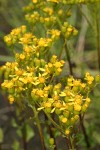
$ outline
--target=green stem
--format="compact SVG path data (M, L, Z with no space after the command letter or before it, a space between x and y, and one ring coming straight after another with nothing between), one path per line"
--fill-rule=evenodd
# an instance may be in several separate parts
M70 74L73 75L73 69L71 61L71 59L69 51L67 44L67 40L65 39L64 35L62 35L64 42L64 47L66 55L68 62L69 66ZM62 24L60 20L59 19L58 17L57 20L58 24L61 30L62 27ZM60 58L62 54L63 50L62 50L59 57Z
M55 144L54 150L57 150L56 140L54 136L54 134L52 130L53 126L51 125L46 124L50 137L51 138L55 139L54 140L54 146ZM48 119L46 115L45 116L45 120L48 121Z
M53 125L64 135L64 133L61 127L53 120L49 114L45 112L46 115Z
M26 131L27 133L26 128L26 123L24 122L22 129L22 133L23 145L24 150L27 150L27 146L26 135L27 137Z
M99 22L98 15L97 17L98 14L96 12L96 35L97 33L96 37L97 47L98 61L99 73L100 71L100 35Z
M93 26L90 21L86 15L82 10L82 5L80 4L81 5L77 5L79 10L80 10L81 14L83 15L90 27L94 30Z
M1 146L1 142L0 145L0 150L2 150Z
M75 150L73 139L71 136L69 137L70 139L71 150Z
M69 66L70 74L73 75L73 69L70 56L69 49L68 48L66 38L65 40L65 49L66 55L68 62Z
M40 136L41 143L42 147L42 150L46 150L44 139L43 133L42 130L40 123L40 121L38 117L38 113L34 105L33 109L35 117L35 119L38 129Z
M72 149L71 148L70 142L69 138L66 138L67 146L68 150Z
M79 115L81 128L83 133L86 144L88 150L90 147L90 145L89 138L86 131L83 121L82 115L81 114Z

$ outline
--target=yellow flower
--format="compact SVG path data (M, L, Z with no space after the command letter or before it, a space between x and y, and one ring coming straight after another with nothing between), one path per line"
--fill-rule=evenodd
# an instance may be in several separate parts
M41 83L45 83L45 78L43 77L39 77L39 82Z
M59 0L46 0L49 2L59 3Z
M15 74L19 76L23 74L23 70L19 70L21 69L17 70L16 69Z
M62 66L63 65L59 62L55 62L54 65L57 69L58 68Z
M60 33L61 31L54 29L53 29L49 32L53 35L52 36L53 39L59 37L60 35Z
M23 54L21 54L20 53L19 58L23 60L24 58L25 60L25 55Z
M40 89L39 91L39 88L36 92L36 95L40 97L44 97L44 91Z
M54 101L55 101L59 100L59 96L58 95L54 95L53 97Z
M37 3L39 1L37 0L32 0L33 3Z
M47 7L43 9L44 11L50 15L54 14L53 13L53 9L49 7Z
M75 100L76 103L80 105L82 104L82 96L80 95L76 95Z
M55 102L54 105L56 108L61 108L62 106L63 105L59 102Z
M74 110L79 112L81 110L81 106L79 104L75 104L74 106Z
M27 81L25 77L20 77L19 80L20 81L24 83L25 84L27 84Z
M16 28L12 30L10 34L14 36L15 35L16 36L20 34L21 30L21 28Z
M53 67L53 64L52 63L48 63L48 67L51 68Z
M11 105L12 103L13 105L14 99L14 98L11 94L10 96L9 94L8 99Z
M51 107L51 103L50 102L46 102L46 104L45 102L43 106L46 108L46 107L49 108Z
M40 47L47 45L46 44L46 40L44 38L40 38L38 44Z
M87 97L86 100L87 103L90 103L91 102L90 98Z
M13 44L12 43L12 39L10 35L8 35L4 37L4 41L9 45Z
M14 85L12 81L5 80L2 84L2 87L8 88L9 89L13 87Z
M66 123L67 122L67 118L63 117L61 120L62 123Z
M68 129L66 129L65 132L66 135L69 135L70 134L70 130Z
M86 78L84 79L86 79L88 84L92 84L92 83L94 79L94 77L89 74L91 73L87 72L85 76Z

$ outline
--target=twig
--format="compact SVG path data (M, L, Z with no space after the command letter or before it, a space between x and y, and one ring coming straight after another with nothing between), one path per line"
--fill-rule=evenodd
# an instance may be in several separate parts
M27 141L26 140L27 136L26 132L27 134L26 127L25 120L22 128L22 134L23 146L24 150L27 150Z
M68 61L70 73L70 75L73 75L73 69L70 56L69 49L68 48L66 38L65 40L65 48L66 56Z
M50 138L53 138L54 140L54 146L55 144L54 150L57 150L57 147L55 138L52 130L53 126L46 124L47 126L47 128L49 132ZM48 119L46 115L45 116L46 121L48 121Z
M99 21L97 11L96 14L96 35L97 33L96 37L97 47L98 61L99 73L100 71L100 34Z
M40 136L41 143L42 147L42 150L46 150L44 139L43 133L42 130L40 123L40 121L38 117L38 111L37 113L36 109L34 105L33 110L35 117L35 119L38 129Z
M83 118L82 118L81 114L79 115L81 128L83 133L86 144L87 148L90 148L90 144L88 136L83 122Z
M83 13L81 6L83 5L77 5L79 10L80 10L81 13L85 18L90 27L94 30L93 26L88 18L84 12Z
M88 27L88 24L85 17L83 15L82 17L81 28L78 40L76 47L77 48L75 48L78 53L83 52L84 48L85 38ZM86 7L82 7L83 11L86 12Z

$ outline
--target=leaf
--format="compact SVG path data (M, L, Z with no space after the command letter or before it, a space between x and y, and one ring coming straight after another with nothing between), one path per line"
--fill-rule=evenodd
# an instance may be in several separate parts
M3 130L0 128L0 143L2 143L4 138Z
M43 107L41 107L37 109L39 111L45 108Z
M15 119L12 119L11 123L13 127L17 128L18 126Z
M32 127L30 127L27 123L26 127L26 131L27 135L26 140L28 143L30 139L34 137L34 135L35 135L33 130Z
M8 56L0 55L0 62L5 62L9 61L10 62L14 61L14 58L12 56Z
M15 140L12 146L13 150L20 150L20 146L19 142Z
M22 133L20 127L18 130L17 128L17 132L16 130L18 136L21 137L22 137Z
M52 114L55 110L55 109L54 107L51 111Z
M100 144L100 134L96 132L94 132L93 136L97 142L98 143Z

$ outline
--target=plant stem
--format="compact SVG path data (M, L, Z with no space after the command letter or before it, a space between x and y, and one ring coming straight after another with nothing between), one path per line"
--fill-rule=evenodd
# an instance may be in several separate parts
M70 74L73 75L73 70L72 66L71 61L69 50L68 48L66 38L65 41L65 49L66 55L68 62L69 66Z
M69 137L70 139L71 150L75 150L73 140L73 138L71 136Z
M27 146L26 135L27 137L26 130L26 125L24 121L24 124L22 128L22 133L23 145L24 150L27 150Z
M2 150L1 146L1 142L0 145L0 150Z
M79 115L81 128L83 133L86 144L87 148L90 148L90 144L88 136L84 125L82 115L81 114Z
M54 139L54 146L55 144L54 150L57 150L57 147L55 138L50 125L48 126L49 128L50 137Z
M57 147L56 142L52 129L53 126L46 124L47 126L48 132L49 130L50 138L53 138L54 140L54 146L55 144L54 150L57 150ZM46 115L45 116L45 120L48 121L48 119Z
M65 39L64 35L62 35L64 42L64 46L66 54L66 55L68 62L69 66L70 74L73 75L73 70L71 60L70 55L67 44L67 40ZM58 17L57 20L58 24L61 30L62 27L62 24L60 20L59 19ZM60 54L59 58L59 60L62 54L63 50L62 50Z
M70 141L67 137L66 139L67 145L68 150L72 149L71 148Z
M40 123L40 121L38 117L38 111L37 113L36 109L34 105L33 109L35 117L36 122L40 136L41 143L42 147L42 150L46 150L44 139L43 133L42 130Z
M100 35L99 22L98 15L97 17L98 14L96 12L96 35L97 33L96 37L97 47L98 61L98 65L99 71L100 73Z
M46 114L48 118L55 127L64 135L64 133L61 127L53 120L49 114L45 112L45 114Z
M82 5L80 4L81 5L77 5L79 10L80 10L81 14L83 15L90 27L94 30L92 23L90 21L86 15L87 14L83 12L82 9ZM86 8L85 7L85 9L86 9Z

